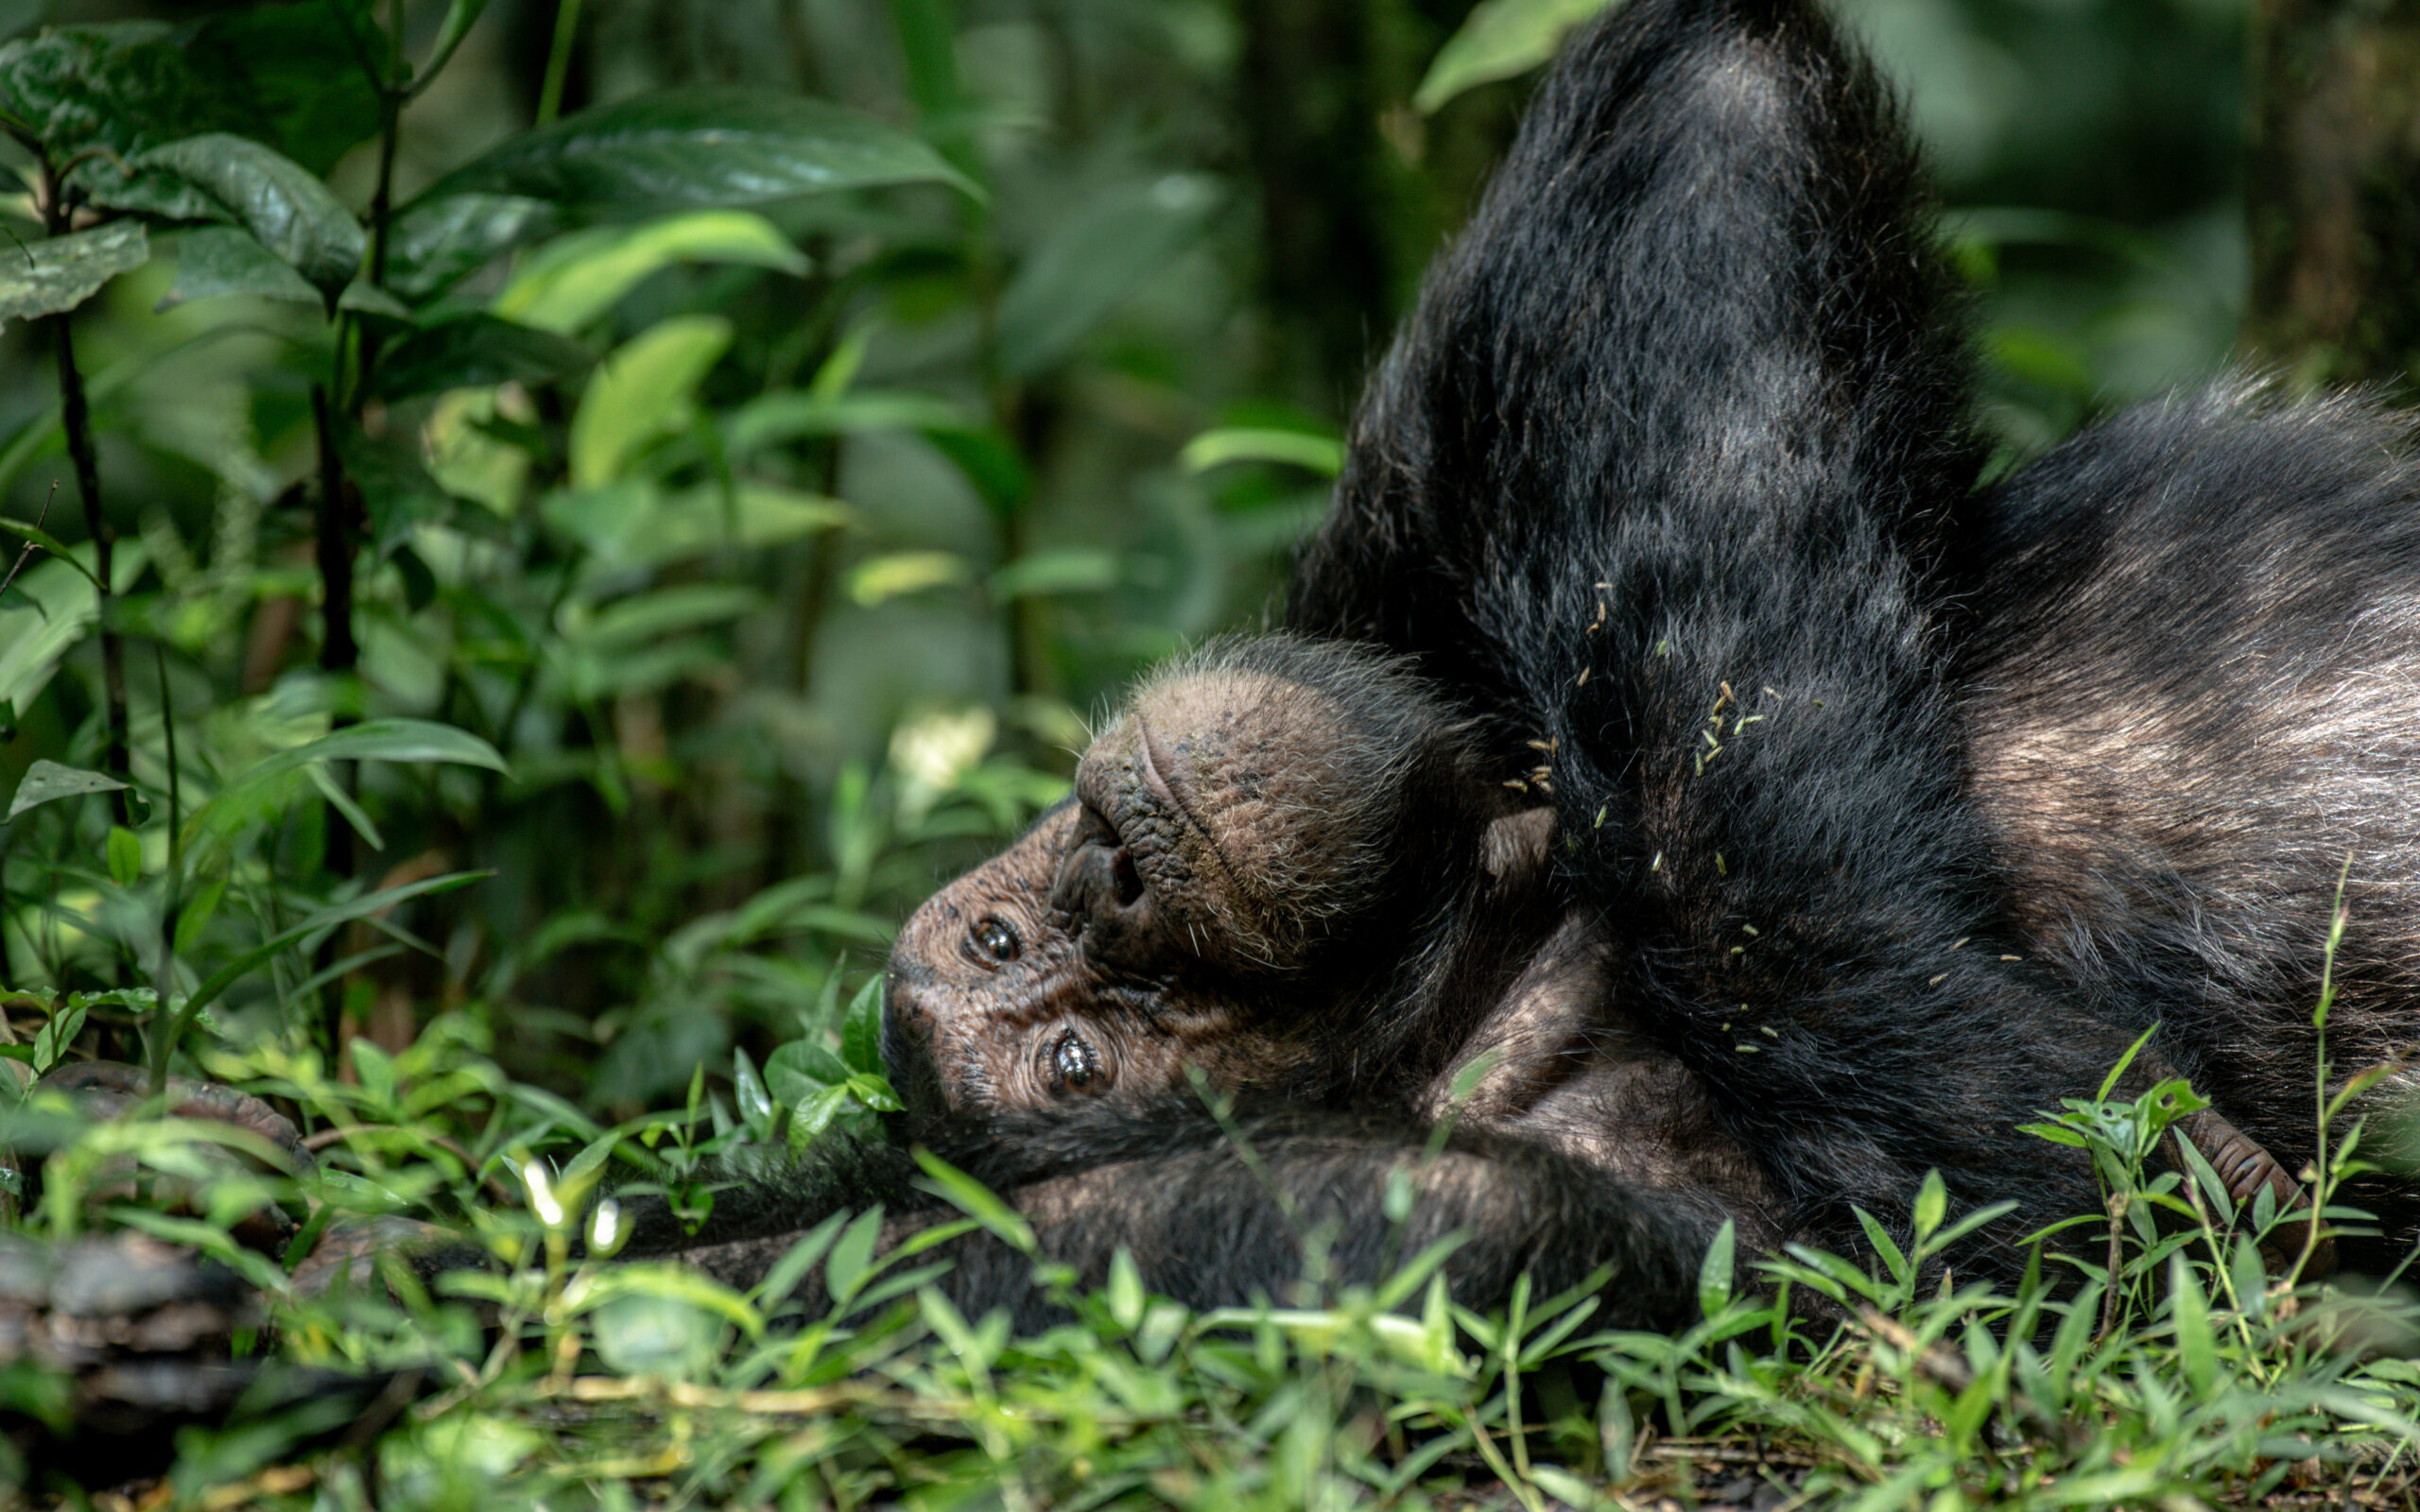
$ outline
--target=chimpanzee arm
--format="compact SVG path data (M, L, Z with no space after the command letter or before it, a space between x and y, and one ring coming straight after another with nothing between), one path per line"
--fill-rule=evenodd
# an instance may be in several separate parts
M2019 954L1990 835L1966 793L1962 737L1943 670L1931 567L1938 525L1973 476L1963 363L1944 310L1948 284L1922 226L1912 157L1868 72L1800 0L1638 0L1574 39L1459 248L1440 264L1373 391L1336 517L1307 554L1289 619L1295 628L1386 641L1544 749L1503 776L1554 803L1562 875L1634 950L1614 990L1704 1077L1727 1124L1821 1233L1855 1233L1847 1203L1901 1214L1927 1167L1938 1165L1964 1202L2014 1194L2035 1224L2093 1205L2086 1167L2012 1132L2029 1115L2091 1090L2124 1042Z
M1628 1190L1605 1176L1530 1144L1455 1138L1432 1158L1419 1129L1344 1114L1249 1119L1234 1125L1238 1140L1198 1109L1163 1108L1145 1118L1105 1109L1008 1129L953 1147L964 1166L1011 1199L1035 1230L1043 1259L1070 1267L1082 1286L1101 1284L1117 1249L1132 1254L1147 1287L1197 1307L1302 1299L1306 1274L1337 1285L1376 1281L1449 1232L1464 1236L1444 1270L1456 1298L1479 1309L1502 1306L1523 1272L1544 1297L1608 1267L1601 1319L1615 1326L1667 1328L1685 1322L1694 1308L1696 1265L1723 1215L1701 1194ZM851 1146L823 1151L783 1184L787 1196L768 1203L768 1187L739 1189L752 1212L723 1211L699 1234L687 1237L649 1215L631 1250L673 1255L738 1285L759 1280L802 1231L833 1211L881 1202L893 1216L885 1232L892 1240L956 1214L908 1184L912 1165L899 1151ZM1062 1315L1032 1281L1033 1261L980 1231L947 1242L931 1251L953 1267L936 1284L971 1314L1006 1307L1023 1329L1041 1328ZM1416 1201L1402 1224L1385 1216L1385 1194L1396 1172L1409 1176Z
M1302 633L1375 641L1420 657L1424 670L1478 707L1497 711L1508 693L1504 672L1537 649L1520 614L1508 624L1499 610L1539 607L1540 571L1581 569L1591 528L1679 526L1684 549L1714 521L1655 517L1737 498L1723 523L1738 537L1846 496L1885 540L1929 562L1979 463L1956 287L1929 233L1922 175L1886 92L1864 60L1836 41L1812 0L1637 0L1574 36L1459 245L1431 270L1418 306L1368 384L1334 511L1297 562L1286 624Z

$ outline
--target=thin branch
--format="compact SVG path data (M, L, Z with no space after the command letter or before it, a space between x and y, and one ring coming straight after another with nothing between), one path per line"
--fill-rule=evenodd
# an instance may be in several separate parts
M37 541L29 538L5 577L0 577L0 598L4 598L35 553L41 549ZM46 530L47 514L57 491L57 481L54 477L35 523L36 530Z
M70 310L45 317L54 335L64 437L83 506L86 526L95 553L95 573L102 660L105 727L102 768L121 781L130 781L123 637L113 622L113 533L102 509L97 454L85 387L75 355ZM54 237L67 234L72 226L64 184L44 162L43 211L46 233ZM131 826L128 788L112 794L116 823Z

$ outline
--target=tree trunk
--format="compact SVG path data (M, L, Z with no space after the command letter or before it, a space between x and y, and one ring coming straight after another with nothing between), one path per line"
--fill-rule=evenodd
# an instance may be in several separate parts
M2262 357L2282 364L2300 387L2405 380L2420 364L2420 0L2259 0L2256 117L2247 205L2253 266L2246 339Z

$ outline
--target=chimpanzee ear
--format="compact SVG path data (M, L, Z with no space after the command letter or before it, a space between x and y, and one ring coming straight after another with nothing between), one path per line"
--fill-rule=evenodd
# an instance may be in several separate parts
M1288 627L1409 652L1466 708L1534 725L1502 673L1538 644L1539 626L1505 622L1549 597L1516 588L1526 575L1574 568L1571 546L1615 511L1666 507L1695 490L1733 497L1795 497L1815 474L1840 484L1919 561L1932 558L1947 515L1978 473L1957 284L1935 249L1918 162L1888 91L1810 0L1633 0L1574 34L1458 245L1432 266L1418 304L1368 383L1332 515L1301 554L1288 608Z
M1480 844L1481 862L1488 877L1500 889L1543 879L1551 862L1550 850L1555 833L1555 812L1550 807L1534 807L1510 814L1491 821L1482 833Z

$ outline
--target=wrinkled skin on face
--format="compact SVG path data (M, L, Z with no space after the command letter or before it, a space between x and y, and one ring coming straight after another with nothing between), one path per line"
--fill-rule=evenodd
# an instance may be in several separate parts
M1347 648L1273 638L1216 645L1148 682L1080 759L1073 796L1001 855L942 889L907 922L892 955L885 1016L885 1055L909 1108L925 1113L1042 1107L1107 1094L1140 1097L1183 1085L1193 1067L1219 1084L1312 1092L1338 1077L1338 1020L1389 997L1427 925L1461 914L1455 869L1410 864L1398 838L1414 821L1477 867L1485 816L1470 811L1471 781L1459 726L1387 661Z
M1074 799L1047 813L1010 850L948 885L921 907L904 927L891 957L884 1020L884 1054L893 1080L911 1110L930 1112L1046 1107L1075 1098L1142 1094L1182 1084L1188 1064L1218 1076L1222 1063L1249 1061L1264 1076L1288 1059L1281 1037L1253 1030L1236 995L1188 979L1179 960L1158 976L1109 971L1088 957L1078 919L1053 903L1054 879L1072 865L1115 867L1088 833L1092 821Z

